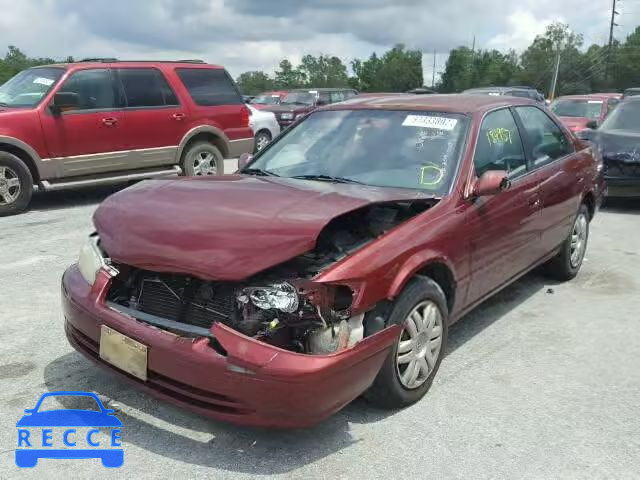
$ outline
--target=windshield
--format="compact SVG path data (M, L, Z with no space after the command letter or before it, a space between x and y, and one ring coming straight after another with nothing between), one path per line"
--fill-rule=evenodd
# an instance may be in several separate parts
M602 113L603 101L599 100L573 99L556 100L549 108L557 115L563 117L577 117L593 119L598 119Z
M640 132L640 101L633 100L619 103L616 107L609 115L602 124L599 130L624 130L636 132Z
M281 103L285 104L310 105L314 105L316 99L315 95L308 92L293 92L286 95Z
M436 112L371 110L316 111L292 129L278 141L258 156L248 169L285 177L318 177L322 180L365 184L373 186L407 188L414 189L437 195L447 194L453 181L465 139L468 118L463 115Z
M276 105L280 103L280 96L278 95L274 95L268 94L270 95L260 95L254 98L251 102L253 104L272 105Z
M37 105L46 95L62 76L64 72L64 68L52 67L41 67L22 71L2 85L0 88L0 106L9 107L31 107Z

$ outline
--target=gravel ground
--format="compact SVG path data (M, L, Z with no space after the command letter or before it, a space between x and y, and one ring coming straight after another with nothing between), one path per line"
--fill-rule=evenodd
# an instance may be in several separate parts
M452 328L447 356L428 396L413 407L393 413L379 411L358 400L331 419L311 430L283 432L240 428L203 419L156 400L132 388L89 363L67 344L63 331L58 287L62 272L75 258L91 227L90 217L97 204L116 188L37 194L32 210L24 215L0 219L0 344L1 478L120 478L244 478L256 475L286 478L427 478L476 479L489 478L636 479L640 477L640 336L638 325L640 306L640 201L618 202L598 214L592 226L590 245L582 272L573 282L557 285L534 273L513 284ZM98 460L41 460L34 470L20 470L14 465L15 425L25 408L31 408L43 392L61 390L95 390L123 421L125 464L120 470L105 470Z

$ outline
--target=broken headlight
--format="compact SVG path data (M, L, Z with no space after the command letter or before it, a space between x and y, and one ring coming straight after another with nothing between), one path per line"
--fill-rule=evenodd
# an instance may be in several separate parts
M288 313L293 313L299 308L299 300L297 291L295 287L288 283L281 283L263 287L255 287L245 290L248 297L255 306L263 310L276 309Z

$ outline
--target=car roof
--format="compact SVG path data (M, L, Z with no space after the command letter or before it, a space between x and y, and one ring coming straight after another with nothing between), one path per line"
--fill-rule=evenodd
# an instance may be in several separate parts
M626 87L625 92L630 91L640 91L640 87L629 87L631 88L627 88Z
M105 59L103 60L97 59L84 61L68 63L56 63L37 66L31 68L53 67L74 68L78 67L85 68L104 68L105 66L132 67L144 68L145 67L159 67L168 66L188 68L224 69L219 65L209 64L202 61L190 60L167 61L157 60L141 60L121 61L113 59Z
M334 88L324 87L318 88L310 87L308 88L298 88L290 90L292 92L329 92L334 91L355 90L355 89L348 87L342 87Z
M429 95L399 94L401 95L357 96L348 101L321 108L325 110L354 109L410 110L425 111L437 111L466 114L471 113L481 113L496 108L513 105L537 105L537 103L529 99L516 97L463 94L439 94Z
M618 98L622 95L618 93L593 93L591 94L568 95L557 97L556 100L564 99L587 100L603 100L611 98Z
M462 93L469 92L496 91L502 92L511 90L536 91L535 89L529 87L515 86L490 86L488 87L480 87L468 89L463 91Z

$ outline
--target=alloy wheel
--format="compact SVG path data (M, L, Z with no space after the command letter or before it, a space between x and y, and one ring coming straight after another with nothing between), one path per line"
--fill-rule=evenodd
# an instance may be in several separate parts
M13 169L4 166L0 166L0 205L8 205L14 203L20 195L21 189L21 185L20 180L17 174Z
M216 158L214 154L209 151L199 151L194 154L192 158L194 175L200 176L205 175L217 175L217 167Z
M588 229L588 219L584 213L580 213L576 219L573 228L571 238L571 245L570 258L571 266L574 268L578 267L582 261L586 250Z
M405 320L397 351L396 364L398 376L402 385L408 389L415 389L424 384L435 369L442 345L443 325L443 316L438 306L433 301L427 300L420 303L413 308Z

